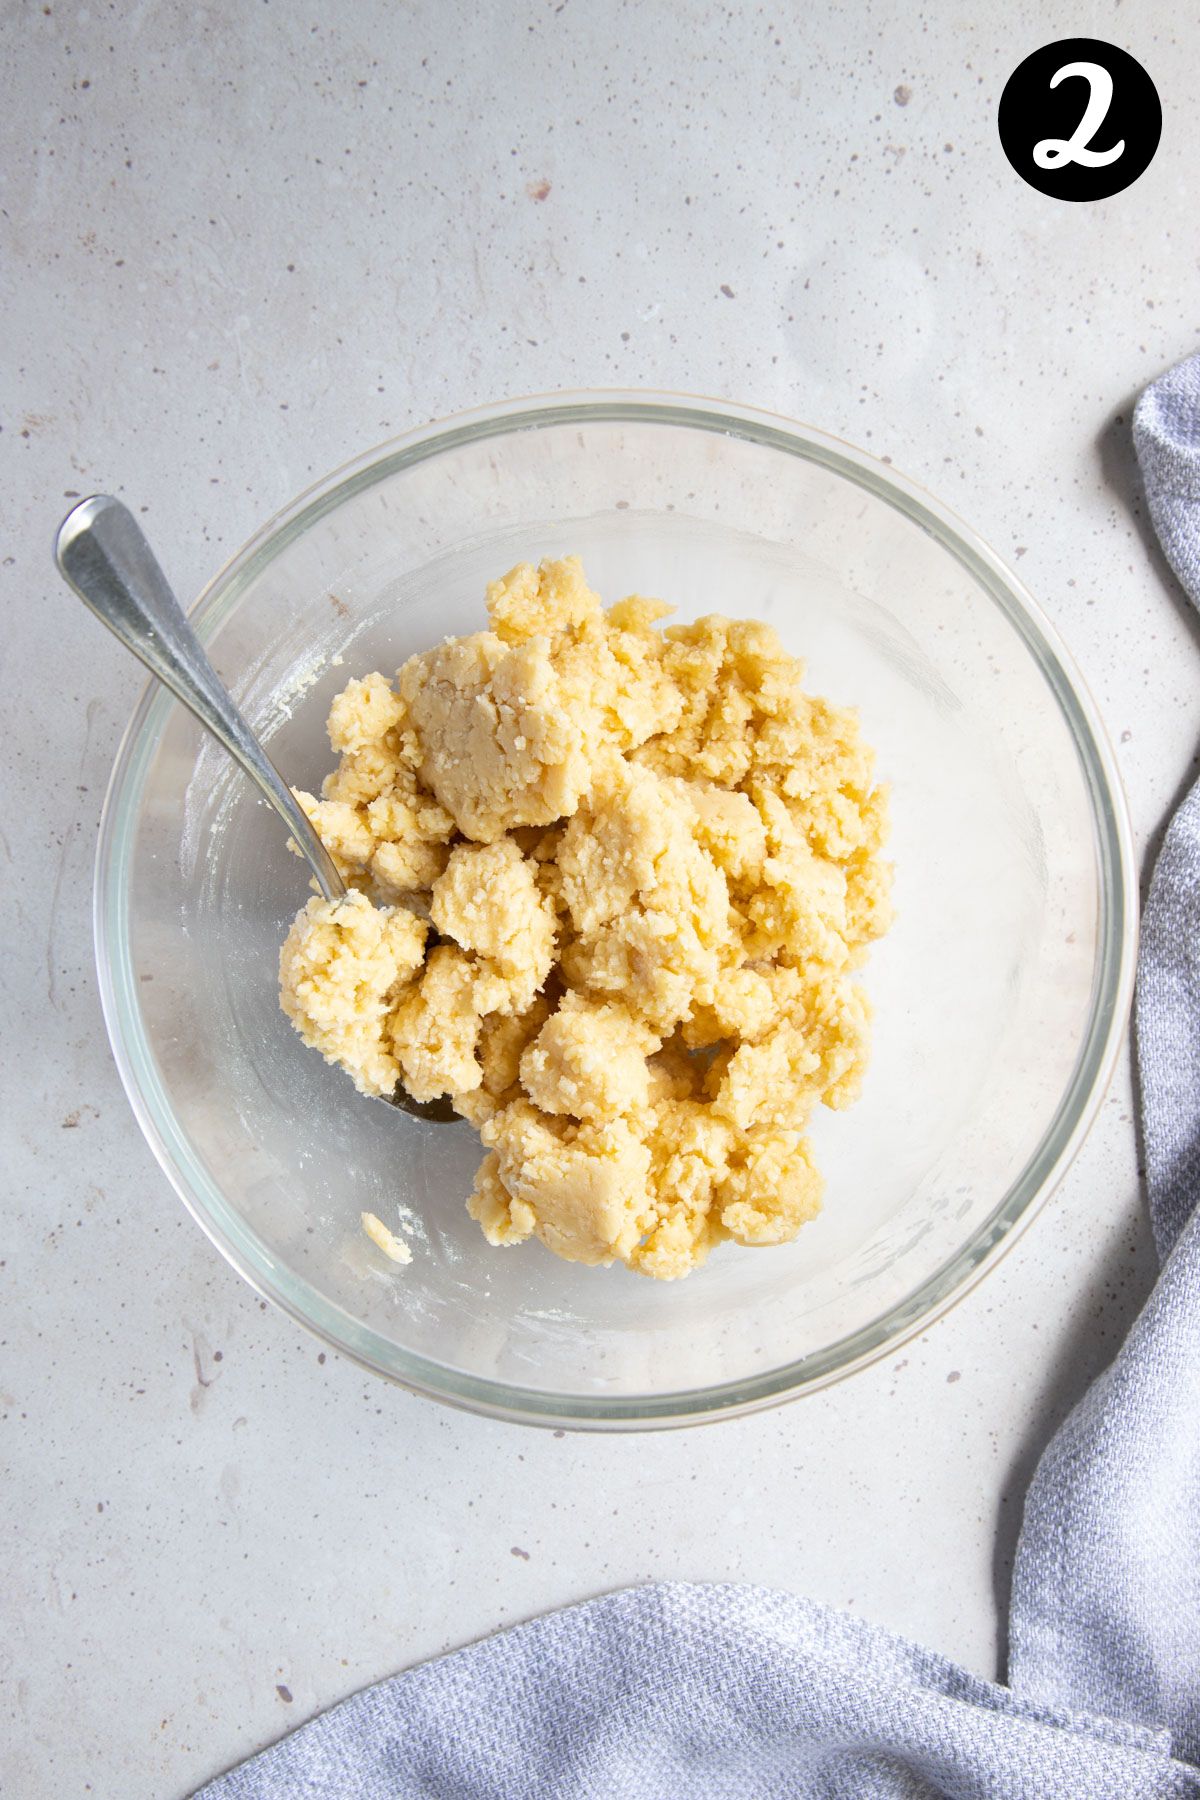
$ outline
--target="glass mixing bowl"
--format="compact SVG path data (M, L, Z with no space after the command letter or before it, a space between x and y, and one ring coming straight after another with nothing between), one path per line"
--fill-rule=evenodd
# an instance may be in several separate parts
M562 1263L537 1244L493 1250L464 1210L480 1150L470 1126L423 1123L365 1098L297 1038L276 1004L277 949L308 884L276 818L180 707L153 684L142 698L118 757L100 830L95 930L103 1005L119 1069L141 1127L176 1190L220 1250L260 1293L364 1365L442 1400L522 1421L639 1428L747 1411L820 1386L889 1350L957 1298L988 1269L1053 1186L1094 1115L1121 1038L1133 976L1135 887L1128 827L1111 752L1090 700L1052 630L1013 574L947 510L887 467L826 435L750 409L673 396L599 392L490 407L400 438L324 480L262 530L208 587L191 615L216 664L289 780L314 790L332 761L323 729L329 701L351 675L396 666L444 636L481 627L485 582L520 560L577 552L606 601L635 589L675 601L681 620L715 610L769 621L807 665L809 689L858 706L882 776L892 784L897 920L866 971L876 1016L873 1057L859 1103L815 1121L815 1149L827 1179L824 1213L790 1246L753 1251L726 1245L682 1285ZM403 1228L415 1255L403 1270L386 1261L359 1229L364 1208Z

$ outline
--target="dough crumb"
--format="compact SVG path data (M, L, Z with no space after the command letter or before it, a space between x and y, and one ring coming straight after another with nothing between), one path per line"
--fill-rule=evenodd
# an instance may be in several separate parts
M412 1261L412 1252L408 1245L394 1233L372 1212L364 1211L361 1215L361 1224L365 1233L389 1259L400 1265L409 1265Z
M479 1130L486 1152L467 1206L490 1244L509 1248L535 1237L565 1260L624 1266L662 1281L688 1276L721 1243L758 1246L788 1243L821 1208L822 1182L806 1132L818 1104L840 1111L857 1097L867 1062L871 1010L859 977L869 947L891 924L887 797L854 713L805 692L802 667L767 624L713 615L664 629L665 603L633 593L605 611L575 556L517 566L487 588L488 628L410 658L392 682L376 671L351 681L331 706L328 736L340 759L317 796L297 795L352 891L338 904L312 899L295 920L280 956L281 1005L305 1041L347 1070L363 1094L390 1095L399 1082L422 1102L444 1095ZM394 1261L411 1253L372 1213L362 1227Z

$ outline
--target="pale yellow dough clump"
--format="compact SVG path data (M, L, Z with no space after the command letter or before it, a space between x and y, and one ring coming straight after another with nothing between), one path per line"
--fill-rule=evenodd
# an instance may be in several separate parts
M856 978L869 946L890 924L885 798L854 714L803 692L803 670L767 625L715 616L660 631L663 603L632 595L605 612L575 557L516 568L487 590L491 628L410 658L392 684L375 672L351 683L332 705L328 734L341 760L317 797L298 795L352 891L340 905L313 899L295 920L280 957L281 1005L303 1037L373 1095L403 1086L420 1101L445 1095L480 1131L487 1150L468 1207L493 1245L513 1245L534 1236L569 1261L626 1265L663 1280L689 1274L717 1243L783 1244L819 1211L822 1185L804 1132L816 1104L842 1109L856 1097L868 1054L869 1004Z
M363 1231L391 1261L403 1266L412 1263L412 1254L407 1244L393 1232L371 1211L363 1211L360 1216Z

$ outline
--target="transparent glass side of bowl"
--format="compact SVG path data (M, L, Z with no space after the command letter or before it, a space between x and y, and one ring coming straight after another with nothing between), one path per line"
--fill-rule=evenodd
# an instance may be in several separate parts
M290 779L314 790L332 761L323 730L329 701L350 676L397 665L444 635L481 628L485 582L519 560L577 551L606 601L637 590L674 601L679 620L714 611L768 620L807 665L809 689L858 708L892 796L896 923L864 972L876 1013L873 1055L861 1100L845 1113L820 1115L812 1135L827 1183L824 1213L790 1246L754 1252L726 1246L682 1285L563 1264L537 1245L490 1249L464 1210L480 1148L470 1128L424 1125L355 1094L348 1080L301 1045L276 1004L277 948L308 887L274 817L176 708L149 759L128 828L128 975L175 1130L228 1213L216 1222L251 1247L268 1281L304 1283L395 1352L397 1373L412 1355L470 1376L552 1395L651 1396L750 1380L806 1357L820 1362L857 1333L892 1330L915 1295L967 1246L986 1252L1002 1197L1035 1163L1082 1048L1096 974L1099 892L1092 808L1075 740L1036 660L972 571L904 512L817 461L709 430L603 420L542 426L498 443L470 438L434 457L379 470L213 598L213 656ZM398 1271L361 1234L364 1208L406 1235L415 1259Z

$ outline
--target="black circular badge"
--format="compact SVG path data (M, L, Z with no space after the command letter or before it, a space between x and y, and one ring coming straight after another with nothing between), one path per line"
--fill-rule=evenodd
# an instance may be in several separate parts
M1158 93L1148 73L1134 57L1110 43L1090 38L1070 38L1044 46L1022 61L1007 81L999 103L997 122L1002 147L1011 166L1027 183L1045 195L1064 201L1081 202L1107 198L1127 188L1146 170L1158 147L1163 119Z

